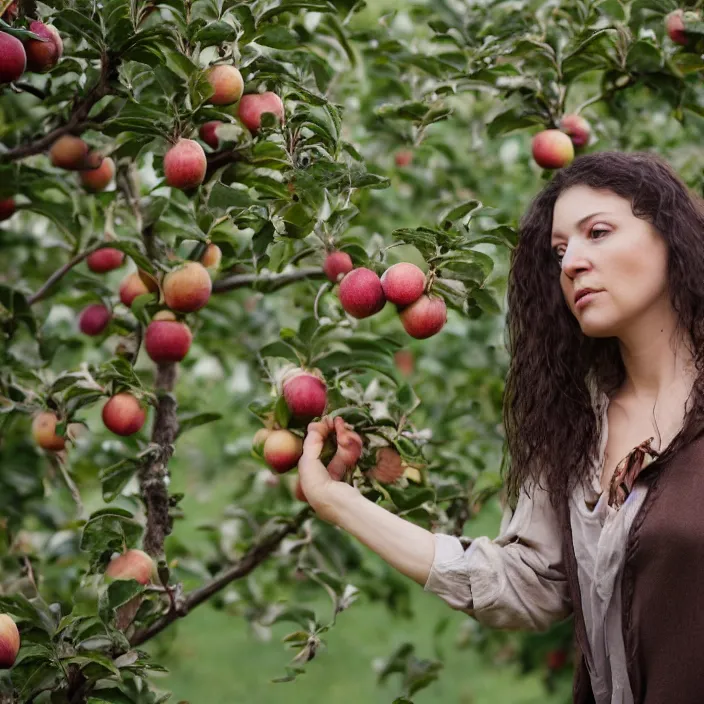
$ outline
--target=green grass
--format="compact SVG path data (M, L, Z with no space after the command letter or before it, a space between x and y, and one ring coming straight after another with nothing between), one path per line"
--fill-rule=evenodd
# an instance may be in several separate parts
M271 679L285 674L285 666L291 655L279 640L292 627L283 623L270 642L262 643L251 637L243 620L223 615L205 605L177 625L178 633L168 657L163 661L171 673L155 681L159 686L174 691L173 701L185 700L194 704L233 704L243 702L277 704L283 701L298 703L321 701L343 704L389 704L399 693L400 684L396 675L379 687L372 665L376 659L388 656L396 646L408 640L416 644L418 657L433 658L433 630L438 619L447 614L447 608L440 600L418 588L412 601L417 617L411 621L394 619L382 605L359 602L339 616L337 625L328 633L327 648L308 664L306 673L292 683L270 683ZM445 665L439 680L414 696L415 703L495 704L500 701L515 704L546 704L548 700L538 677L518 677L515 669L488 667L476 652L452 648L453 636L465 615L457 613L443 639L445 646ZM329 605L321 601L316 607L324 610Z

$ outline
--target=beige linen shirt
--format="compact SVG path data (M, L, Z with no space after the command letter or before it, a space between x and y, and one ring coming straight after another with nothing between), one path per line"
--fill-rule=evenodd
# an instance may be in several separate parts
M572 610L563 563L561 538L557 516L544 489L534 486L531 492L522 491L514 512L507 508L504 513L498 537L459 538L435 533L435 554L432 568L424 589L438 595L453 608L465 612L484 625L504 629L543 630L568 616ZM600 480L608 434L608 395L596 394L595 412L603 414L599 457L587 486L578 486L570 500L570 515L585 622L592 652L587 662L596 704L633 704L633 699L627 673L621 622L621 581L627 534L646 493L643 483L637 481L620 510L608 505L609 492L602 492Z

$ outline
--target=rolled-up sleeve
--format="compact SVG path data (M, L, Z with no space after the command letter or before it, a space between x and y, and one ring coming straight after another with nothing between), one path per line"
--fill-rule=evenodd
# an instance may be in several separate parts
M500 629L543 630L568 616L572 609L562 558L562 544L557 517L544 488L534 487L531 491L522 490L515 511L506 508L498 538L479 537L470 539L435 533L435 554L432 567L424 589L438 595L453 608L465 612L484 625Z

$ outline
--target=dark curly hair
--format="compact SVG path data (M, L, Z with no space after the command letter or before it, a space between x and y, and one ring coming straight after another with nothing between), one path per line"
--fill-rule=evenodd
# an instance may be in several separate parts
M697 376L692 391L691 408L679 433L660 454L660 463L700 434L704 421L704 201L692 194L664 159L649 153L601 152L582 156L556 174L534 199L521 222L518 243L512 254L508 285L507 335L511 360L504 395L503 415L508 453L503 464L509 501L513 504L527 479L548 489L554 507L569 496L578 482L586 479L598 456L601 420L592 403L590 387L611 394L626 378L617 339L586 337L566 303L559 282L560 269L550 244L554 204L560 194L572 186L583 185L612 192L630 201L633 215L652 224L668 245L668 289L681 331L692 350Z

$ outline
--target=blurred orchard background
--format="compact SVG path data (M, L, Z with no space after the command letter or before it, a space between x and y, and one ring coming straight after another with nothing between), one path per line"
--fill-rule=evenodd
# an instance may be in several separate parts
M491 632L396 573L345 534L316 518L296 493L295 453L311 409L283 396L283 382L302 369L322 381L327 412L341 416L365 439L361 455L345 475L370 499L436 532L496 536L502 513L502 393L507 361L504 336L505 283L518 221L531 197L577 150L653 150L667 157L695 191L702 192L702 3L670 0L253 0L0 1L0 469L0 701L63 704L114 702L375 702L570 702L573 649L570 621L541 634ZM381 300L376 276L398 262L413 263L427 275L421 283L439 315L408 324L409 310ZM322 269L328 254L337 249L346 265L375 274L348 299ZM277 430L283 446L261 446L262 430Z

